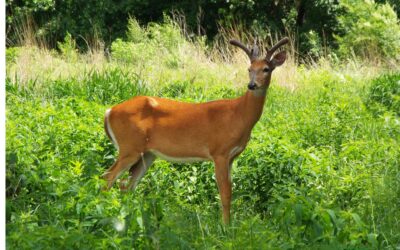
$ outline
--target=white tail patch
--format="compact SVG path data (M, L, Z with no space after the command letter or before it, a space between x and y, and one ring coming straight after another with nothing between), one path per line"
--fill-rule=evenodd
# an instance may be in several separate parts
M118 142L117 141L112 129L111 125L109 121L109 116L111 112L111 109L108 109L105 114L106 120L106 127L108 128L106 128L109 133L113 143L117 150L119 150Z

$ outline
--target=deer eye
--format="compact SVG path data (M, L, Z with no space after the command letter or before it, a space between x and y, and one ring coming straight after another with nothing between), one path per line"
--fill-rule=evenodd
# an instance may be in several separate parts
M269 68L265 68L264 67L263 72L267 72L266 73L270 71L270 69Z

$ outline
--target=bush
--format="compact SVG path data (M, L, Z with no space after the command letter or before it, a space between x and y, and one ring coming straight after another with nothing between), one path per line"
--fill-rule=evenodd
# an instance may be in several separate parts
M65 60L73 62L75 62L77 61L79 56L78 51L76 47L76 43L74 39L72 38L71 34L67 32L67 33L64 39L64 42L57 42L57 46L61 53L61 54Z
M377 4L372 0L358 0L356 1L346 0L341 2L346 10L346 14L339 16L338 19L344 31L342 35L335 36L339 45L339 53L344 57L348 57L349 53L353 53L357 56L368 58L380 58L400 60L400 26L399 21L392 7L388 4Z
M373 80L370 88L368 94L366 102L367 106L376 113L382 113L382 111L388 110L395 113L400 116L400 73L395 73L393 74L389 74L383 75Z
M128 63L139 64L140 62L144 62L149 60L153 55L154 57L154 52L153 50L148 48L148 44L144 43L135 43L123 41L122 39L116 39L112 44L111 46L112 56L113 59L119 62Z
M368 82L358 73L339 73L331 68L295 68L298 87L292 90L272 83L265 106L264 114L253 129L251 138L246 149L235 162L232 171L233 184L232 225L225 227L221 226L220 203L212 162L179 165L157 159L135 191L121 194L117 184L108 192L100 192L100 187L105 184L100 177L112 163L117 152L104 133L103 122L104 111L110 106L138 95L151 95L192 102L204 102L208 100L237 97L245 92L244 88L230 84L238 79L247 79L244 70L228 63L205 63L197 57L195 67L171 70L164 58L182 51L177 46L181 38L176 30L158 26L143 28L133 21L128 41L119 40L120 59L128 58L124 45L143 46L154 51L150 59L142 58L150 67L122 65L117 62L105 63L100 71L81 66L75 76L50 78L51 71L23 78L26 69L6 78L7 112L6 165L7 199L6 203L7 245L10 249L60 248L67 249L220 249L365 249L396 248L400 239L400 168L400 122L394 113L397 109L399 74L391 74L375 80L365 95L362 90ZM361 101L364 95L385 115L373 116ZM84 65L81 60L77 63L70 62L65 66L74 67ZM240 70L246 78L234 77ZM38 59L39 68L47 61ZM24 48L32 54L38 54L31 48ZM138 56L146 54L138 48ZM310 34L311 41L316 38L315 34Z
M315 31L311 30L307 33L304 33L300 34L300 39L304 41L302 44L301 50L303 51L307 51L307 55L315 59L321 57L323 54L323 48L321 38Z
M203 85L192 84L189 80L142 89L140 80L129 82L133 78L118 70L107 70L103 73L87 72L80 78L45 82L41 89L34 81L12 83L7 79L7 147L6 151L7 211L7 245L17 249L46 248L88 249L129 248L228 248L234 246L274 249L323 248L318 246L339 246L343 248L376 249L382 245L390 247L400 240L398 216L399 190L399 122L388 123L379 117L372 117L363 106L358 94L361 87L355 82L340 82L332 75L319 77L317 83L309 90L299 89L293 92L274 86L269 92L265 113L255 127L248 147L236 161L233 170L234 199L232 205L233 225L225 228L220 226L220 203L212 163L174 164L157 160L133 193L121 194L116 185L108 192L99 192L102 183L101 176L117 154L112 144L106 137L103 128L103 115L108 105L126 100L134 95L153 94L176 99L204 101L208 98L234 97L238 95L237 90L227 85L216 85L208 89Z
M10 47L12 48L7 48L6 51L6 63L9 64L15 63L15 62L18 57L20 52L20 48L18 47Z
M127 36L127 41L123 41L122 39L117 39L112 43L111 48L113 58L118 61L137 64L141 62L152 61L160 61L164 63L168 66L174 68L178 67L180 62L179 51L180 46L186 43L185 39L181 34L179 27L169 18L165 15L163 24L150 23L145 27L140 27L136 19L132 18L129 21Z

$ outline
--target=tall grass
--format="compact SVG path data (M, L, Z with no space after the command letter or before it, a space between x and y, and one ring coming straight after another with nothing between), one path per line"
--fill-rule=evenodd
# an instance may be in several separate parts
M217 248L240 249L392 249L399 246L400 238L400 189L400 122L397 110L399 73L390 73L399 69L377 67L366 62L351 60L343 63L326 58L309 64L299 64L292 46L289 61L274 73L263 116L254 129L248 147L236 161L233 169L234 195L231 225L224 227L220 222L219 198L211 163L177 164L157 160L134 192L121 193L116 186L109 192L99 192L104 182L100 176L112 163L117 153L103 131L103 114L108 107L137 95L151 95L193 102L236 97L245 92L248 60L242 52L228 46L227 39L241 32L227 31L217 47L209 48L201 40L189 41L179 31L174 23L167 23L145 27L135 26L136 32L147 35L139 39L121 40L115 43L109 60L101 53L78 54L73 60L58 52L27 46L8 50L6 87L7 111L6 165L7 197L6 212L8 248L54 248L77 249L109 248L204 249ZM114 54L125 50L123 46L130 46L137 54L121 53L119 57ZM74 49L71 43L63 48Z

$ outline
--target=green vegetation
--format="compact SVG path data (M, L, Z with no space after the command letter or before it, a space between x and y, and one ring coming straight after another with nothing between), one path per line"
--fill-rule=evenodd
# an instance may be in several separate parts
M395 113L399 116L400 114L400 80L399 82L400 77L399 73L395 74L389 75L384 75L378 78L373 81L370 89L367 101L368 106L373 110L379 115L383 113L383 111L387 112L387 111ZM375 105L382 106L386 108L377 107L379 108L374 108Z
M397 249L400 243L400 95L400 70L398 65L389 61L386 54L379 54L387 64L378 64L362 57L340 60L332 54L324 57L316 50L319 61L308 64L296 64L295 52L290 48L290 59L274 73L263 115L254 129L248 146L233 166L233 186L232 223L225 227L221 223L219 198L211 163L177 164L157 160L134 192L121 193L117 185L107 193L99 190L105 184L100 175L114 162L117 152L104 133L103 116L106 108L138 95L151 95L191 102L198 102L237 97L246 91L248 59L245 54L226 44L232 32L225 30L214 47L207 47L203 38L185 39L175 23L167 18L164 23L141 26L134 19L130 20L126 39L115 40L111 46L111 55L107 58L95 47L84 54L77 53L75 40L69 34L58 45L59 52L26 45L7 49L6 107L6 196L7 248L12 249L189 249ZM309 33L312 47L318 47L318 37Z
M347 13L338 18L344 31L343 37L337 37L340 48L339 49L340 53L346 55L352 52L357 55L369 58L395 58L400 56L400 27L396 14L389 4L379 5L370 0L365 0L362 5L353 0L347 1L343 1L343 6L347 9Z
M324 47L335 50L339 47L345 55L354 45L356 52L369 53L364 49L369 48L373 53L381 53L382 48L385 55L393 55L391 49L398 49L399 32L398 23L395 17L400 15L400 6L397 0L315 0L311 1L303 0L289 0L285 1L273 0L254 1L250 0L194 0L190 1L134 0L127 1L123 0L116 1L110 0L71 0L67 1L45 0L6 0L7 24L7 41L10 46L21 44L21 39L38 39L53 49L69 33L76 38L79 49L85 51L99 40L104 41L106 47L110 47L116 39L130 37L126 33L130 16L134 16L142 25L152 24L163 21L165 15L172 17L184 27L188 37L199 36L207 36L209 42L219 37L221 28L226 29L246 30L250 34L262 40L268 39L273 34L290 34L298 49L299 54L305 57L310 56L316 57L326 52ZM28 30L33 28L36 32L28 37L20 36ZM380 40L377 44L370 41L371 38ZM343 37L338 41L333 37ZM398 43L392 46L388 43Z

